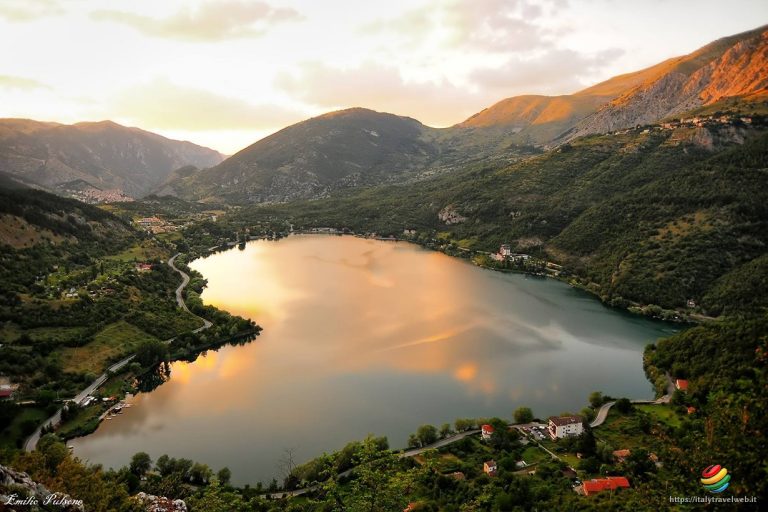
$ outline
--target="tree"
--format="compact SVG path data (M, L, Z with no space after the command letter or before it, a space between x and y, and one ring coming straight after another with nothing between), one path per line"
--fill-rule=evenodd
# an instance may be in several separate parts
M217 473L217 478L221 485L229 485L231 478L231 470L227 467L222 467Z
M516 423L529 423L533 421L534 417L533 413L531 408L527 407L519 407L514 411L513 416Z
M595 409L599 408L603 403L603 397L602 393L598 391L595 391L590 394L588 399L591 407Z
M152 465L152 460L148 454L144 452L137 452L132 458L129 466L130 472L138 476L143 476L151 469Z
M476 425L476 421L472 419L460 418L455 420L454 424L456 431L461 432L473 429Z
M191 482L200 485L204 485L208 483L213 474L212 470L206 465L201 463L194 463L190 471L190 478Z
M168 346L158 339L143 341L137 348L135 360L145 368L153 366L160 362L167 361L169 358L169 353Z
M442 438L446 438L450 436L453 432L450 424L448 423L444 423L441 427L439 433L440 437Z
M416 435L422 447L433 443L438 440L438 433L436 428L432 425L421 425L417 430Z
M589 408L590 407L586 407L582 409L580 414L584 417L586 422L590 422L593 421L596 415L595 409Z
M623 414L628 414L633 410L633 406L630 401L626 398L622 398L617 400L614 406L617 410L619 412Z
M225 490L215 481L206 487L202 494L191 497L187 500L191 510L197 510L209 512L227 512L235 510L246 510L246 506L239 494Z
M166 476L170 474L172 469L171 460L168 455L164 454L157 459L156 464L156 469L162 476Z
M55 473L57 468L61 462L69 456L68 450L63 442L54 434L47 434L42 436L38 442L37 449L44 457L46 466L51 473Z

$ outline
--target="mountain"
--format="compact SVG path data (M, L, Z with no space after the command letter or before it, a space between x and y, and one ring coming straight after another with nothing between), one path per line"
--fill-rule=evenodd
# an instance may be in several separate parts
M162 187L166 191L172 191L197 199L216 197L237 201L262 202L280 202L297 199L323 197L337 189L378 184L396 180L404 174L424 169L441 151L434 139L437 130L425 126L413 119L360 108L354 108L322 115L290 126L242 150L215 167L198 173L186 168L173 180Z
M322 115L286 128L246 148L217 166L208 170L181 169L155 189L156 193L177 195L186 199L270 203L321 198L347 189L393 183L412 182L455 171L480 161L490 165L508 164L584 135L609 132L655 122L699 107L720 105L727 99L732 110L734 101L763 104L768 84L768 29L762 28L720 39L688 55L669 59L649 68L615 77L571 95L554 96L526 95L505 99L450 128L434 129L409 118L357 108Z
M718 40L688 55L670 59L640 71L615 77L571 95L553 96L526 95L507 98L459 123L456 127L465 129L470 133L480 131L507 144L538 144L549 145L593 133L602 133L649 123L730 97L757 97L765 95L768 84L768 30L764 27Z
M61 197L47 192L26 187L4 174L0 173L0 245L16 249L28 248L42 243L58 245L66 242L74 246L95 248L117 247L125 240L134 240L137 234L126 222L99 208L73 199ZM4 259L4 266L8 266L11 260ZM9 268L5 268L0 274L4 274Z
M66 184L75 184L79 190L86 184L98 190L136 197L144 195L167 179L172 170L187 165L210 167L222 161L225 157L216 151L187 142L173 140L136 128L125 127L110 121L69 125L41 122L23 119L0 119L0 171L16 176L20 179L56 191L67 190Z
M714 104L728 98L741 97L756 100L768 98L768 30L765 26L758 29L718 40L686 56L667 61L664 72L633 87L612 100L593 114L580 121L563 137L568 141L585 134L606 132L651 123L703 106Z
M406 229L415 229L420 242L495 253L503 242L511 244L513 251L538 255L565 265L585 286L614 305L653 304L666 308L684 308L689 298L715 314L734 303L768 305L767 294L753 295L768 278L768 206L768 115L745 118L740 114L721 114L702 123L663 123L622 133L585 136L545 153L510 165L491 166L480 164L408 185L393 185L345 192L323 200L290 203L282 206L242 208L236 217L246 226L261 215L283 217L298 229L326 226L398 236ZM751 275L755 285L745 286L731 276Z

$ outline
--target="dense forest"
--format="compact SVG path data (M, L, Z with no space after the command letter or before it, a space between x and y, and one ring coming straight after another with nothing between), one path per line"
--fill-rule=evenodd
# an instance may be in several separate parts
M465 249L496 252L502 243L511 243L515 252L539 254L564 265L585 286L613 305L626 307L632 304L654 305L669 309L684 308L692 298L698 311L716 316L725 308L717 299L726 292L732 301L762 301L746 290L737 290L728 274L745 275L757 264L752 261L764 255L768 234L768 138L761 118L750 126L722 126L668 130L656 126L640 128L623 133L584 137L552 151L505 167L480 166L414 184L351 191L328 199L271 206L244 207L232 216L233 224L244 227L266 219L284 219L297 229L326 226L401 237L404 229L415 229L414 241L423 242L443 238ZM446 222L439 217L447 211L455 214L454 220ZM712 138L712 144L702 144L703 133Z

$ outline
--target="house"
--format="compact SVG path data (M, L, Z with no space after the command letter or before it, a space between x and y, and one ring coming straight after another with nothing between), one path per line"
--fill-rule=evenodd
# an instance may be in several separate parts
M694 299L688 299L686 302L687 307L690 308L694 308L696 307L696 303Z
M511 246L508 244L502 244L500 248L499 253L502 257L507 257L511 255L512 254L511 250Z
M497 475L497 470L498 470L496 461L492 460L484 462L483 469L484 473L485 473L492 477Z
M152 270L152 264L146 263L138 263L134 266L138 272L147 272Z
M616 462L621 463L632 453L629 449L619 449L621 450L616 450L612 452L612 454Z
M688 389L688 381L684 379L676 379L675 382L675 388L678 390L683 391L687 391Z
M548 423L548 428L551 439L556 439L580 435L583 431L583 418L579 416L562 416L560 417L550 417Z
M404 229L403 232L404 235L409 236L413 236L416 234L416 230L414 229Z
M625 477L620 477L610 476L612 477L607 477L583 482L582 489L585 496L587 496L607 490L611 490L612 491L619 488L628 488L631 486Z
M485 424L481 426L481 436L482 440L490 440L493 435L495 430L494 427L488 424Z
M18 384L2 384L0 387L0 400L12 400L14 397L14 395L17 390L19 386Z
M697 410L695 407L691 406L690 406L688 407L687 408L687 414L689 415L693 414L697 412Z

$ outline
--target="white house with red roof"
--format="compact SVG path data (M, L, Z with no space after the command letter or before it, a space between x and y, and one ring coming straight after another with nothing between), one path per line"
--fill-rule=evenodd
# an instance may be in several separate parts
M687 391L688 387L688 381L684 379L676 379L675 382L675 386L677 390L683 391Z
M486 440L486 441L491 439L495 431L494 427L488 424L485 424L481 426L481 436L482 440Z

